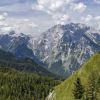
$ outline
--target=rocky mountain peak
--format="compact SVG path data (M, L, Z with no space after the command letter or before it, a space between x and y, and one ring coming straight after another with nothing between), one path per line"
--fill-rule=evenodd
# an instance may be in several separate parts
M0 47L2 47L2 49L7 50L14 53L18 56L25 57L29 57L35 59L35 61L40 62L38 63L42 62L48 70L52 72L63 76L67 76L69 75L79 68L81 64L83 64L89 57L95 53L95 52L100 51L100 32L91 27L87 26L83 24L77 23L69 23L71 24L61 25L56 25L40 35L38 38L34 38L36 37L31 35L26 35L22 33L21 34L17 34L14 32L13 31L11 32L7 35L0 35Z

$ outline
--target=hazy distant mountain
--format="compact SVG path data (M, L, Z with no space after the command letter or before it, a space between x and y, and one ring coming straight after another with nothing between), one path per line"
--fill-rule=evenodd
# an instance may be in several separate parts
M0 50L0 69L1 67L4 68L10 68L15 69L22 72L31 73L40 74L38 75L53 77L53 78L57 78L58 77L54 74L50 72L37 63L33 60L29 58L19 58L12 54L13 53L6 52L2 50Z

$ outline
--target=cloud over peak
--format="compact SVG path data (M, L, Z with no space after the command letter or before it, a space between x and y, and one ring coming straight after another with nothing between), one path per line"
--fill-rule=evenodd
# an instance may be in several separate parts
M69 10L73 12L75 11L79 13L81 13L86 10L86 6L87 7L84 3L80 2L77 2L76 4L75 0L37 0L37 3L32 6L33 11L34 10L38 10L46 13L52 17L55 23L56 22L60 24L60 22L64 24L65 23L68 21L69 21L70 17L70 15L68 11Z
M72 4L71 7L72 10L77 11L82 13L83 12L86 10L87 6L81 2L77 4Z

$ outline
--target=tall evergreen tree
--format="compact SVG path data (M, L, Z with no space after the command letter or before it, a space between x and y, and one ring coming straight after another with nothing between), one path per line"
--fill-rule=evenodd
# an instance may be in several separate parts
M93 73L92 72L88 79L88 83L86 93L86 100L97 100L96 95L96 90L95 77Z
M83 95L84 91L84 89L81 83L81 82L80 78L77 78L74 84L73 94L75 99L81 99Z

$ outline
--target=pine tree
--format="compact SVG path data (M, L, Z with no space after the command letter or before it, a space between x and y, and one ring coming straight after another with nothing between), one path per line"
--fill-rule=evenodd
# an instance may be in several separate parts
M91 74L88 79L88 83L86 93L86 100L97 100L96 95L96 87L94 86L96 86L95 82L95 78L93 74Z
M84 91L84 89L81 83L81 82L80 78L77 78L74 84L73 94L75 99L81 99L83 95Z

